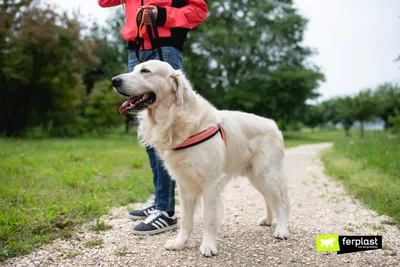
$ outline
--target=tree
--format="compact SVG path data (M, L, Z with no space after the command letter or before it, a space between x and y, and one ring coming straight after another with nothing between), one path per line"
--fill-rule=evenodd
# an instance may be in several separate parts
M23 1L11 0L0 3L1 13L6 15L2 18L1 33L6 39L0 42L2 47L1 60L1 70L2 86L0 90L0 99L2 110L0 117L0 132L4 133L9 136L20 136L30 127L40 126L43 130L56 135L64 135L77 134L74 127L79 114L79 107L84 95L81 73L96 63L96 58L92 55L90 46L81 36L82 25L75 19L68 18L66 14L56 14L53 7L40 5L38 1Z
M384 83L377 88L374 92L374 97L376 97L380 107L381 107L379 114L377 114L385 123L385 129L388 129L390 126L389 117L395 115L395 108L400 109L400 86L396 85L397 84Z
M320 126L327 122L322 103L319 104L307 106L305 113L305 118L304 116L303 122L304 124L314 130L315 127Z
M400 132L400 113L399 109L395 108L395 110L394 114L389 117L389 121L391 124L392 125L390 129L392 133L399 134Z
M345 131L346 136L350 138L350 130L355 120L355 109L354 104L355 106L354 98L353 98L349 96L345 96L347 97L338 98L334 100L337 108L336 111L336 120L341 123Z
M352 114L354 119L360 121L360 135L362 139L364 136L364 122L371 118L371 117L380 113L381 108L378 100L373 94L372 90L368 89L360 91L353 99L353 102L351 106L352 110Z
M339 104L339 100L341 100L337 97L335 97L324 101L320 104L321 106L321 108L324 114L324 117L325 123L330 123L334 125L335 125L341 121L341 119L339 116L339 108L340 110Z
M280 121L282 126L299 117L306 107L305 100L317 97L317 87L324 78L323 74L314 66L307 61L312 52L309 48L302 46L303 35L307 21L298 13L291 0L281 1L276 0L266 1L256 0L252 1L242 0L235 1L231 0L225 1L209 1L209 15L206 21L197 29L191 31L186 56L184 67L196 90L209 99L213 104L222 109L237 109L270 117Z

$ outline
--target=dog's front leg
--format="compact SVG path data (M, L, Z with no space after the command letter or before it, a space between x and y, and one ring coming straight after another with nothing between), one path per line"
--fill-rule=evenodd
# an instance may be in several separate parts
M213 256L218 254L217 244L216 239L218 230L223 212L219 187L215 184L209 184L204 186L203 191L204 213L203 238L202 243L200 249L201 254L207 257Z
M181 212L180 228L177 237L174 239L168 240L165 244L165 248L168 250L181 250L186 247L186 244L191 234L193 229L194 219L194 212L196 204L196 199L198 195L198 191L194 190L188 190L183 187L179 182L177 182L180 201L181 207L180 214Z

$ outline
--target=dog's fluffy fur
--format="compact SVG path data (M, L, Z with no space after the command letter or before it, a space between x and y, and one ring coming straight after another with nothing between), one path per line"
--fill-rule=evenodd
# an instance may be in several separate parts
M288 236L287 222L290 206L287 189L284 165L284 145L282 135L274 121L251 114L235 111L224 111L218 110L193 90L189 82L182 71L173 69L169 64L155 60L138 64L131 73L116 76L123 81L118 86L114 86L116 91L126 96L136 96L151 91L156 94L156 101L146 109L138 114L140 124L139 133L142 143L156 148L172 178L177 182L181 206L180 230L176 238L166 242L165 247L169 250L180 250L185 247L193 228L195 205L197 200L202 196L204 209L203 217L204 221L203 238L200 250L203 255L210 256L218 254L216 238L222 215L221 191L232 177L246 176L254 187L264 196L266 207L266 215L258 221L260 225L271 225L274 213L277 223L274 236L283 239ZM211 126L216 126L218 122L222 125L226 135L226 146L219 134L202 143L186 149L178 150L171 149L180 144L187 138Z

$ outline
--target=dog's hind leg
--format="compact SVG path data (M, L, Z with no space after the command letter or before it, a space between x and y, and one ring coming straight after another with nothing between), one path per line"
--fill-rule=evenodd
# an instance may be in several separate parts
M269 200L263 192L263 186L261 186L259 182L257 182L258 177L256 177L249 175L248 178L249 181L253 186L255 188L263 195L265 201L266 211L266 215L260 218L257 223L261 226L271 226L273 221L273 213L271 209L270 205L268 202Z
M266 215L260 218L257 223L261 226L271 226L273 222L273 213L271 209L267 199L265 199L266 209Z
M276 238L284 239L288 236L287 219L287 210L282 196L280 178L280 174L281 174L279 170L271 170L262 172L258 175L249 176L249 180L253 185L263 196L265 200L266 204L266 210L267 212L265 220L262 217L259 221L259 223L272 223L272 214L271 209L274 213L276 218L277 224L274 234Z
M177 237L174 239L168 240L165 244L165 248L168 250L181 250L186 247L187 242L192 232L194 223L194 213L199 196L200 191L195 189L188 190L183 187L178 181L177 184L180 201L181 213L180 228Z

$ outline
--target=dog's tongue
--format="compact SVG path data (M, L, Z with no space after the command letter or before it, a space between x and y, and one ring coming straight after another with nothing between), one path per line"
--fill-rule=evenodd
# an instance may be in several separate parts
M120 114L124 112L130 105L131 101L131 99L130 99L126 101L119 107L119 112Z

